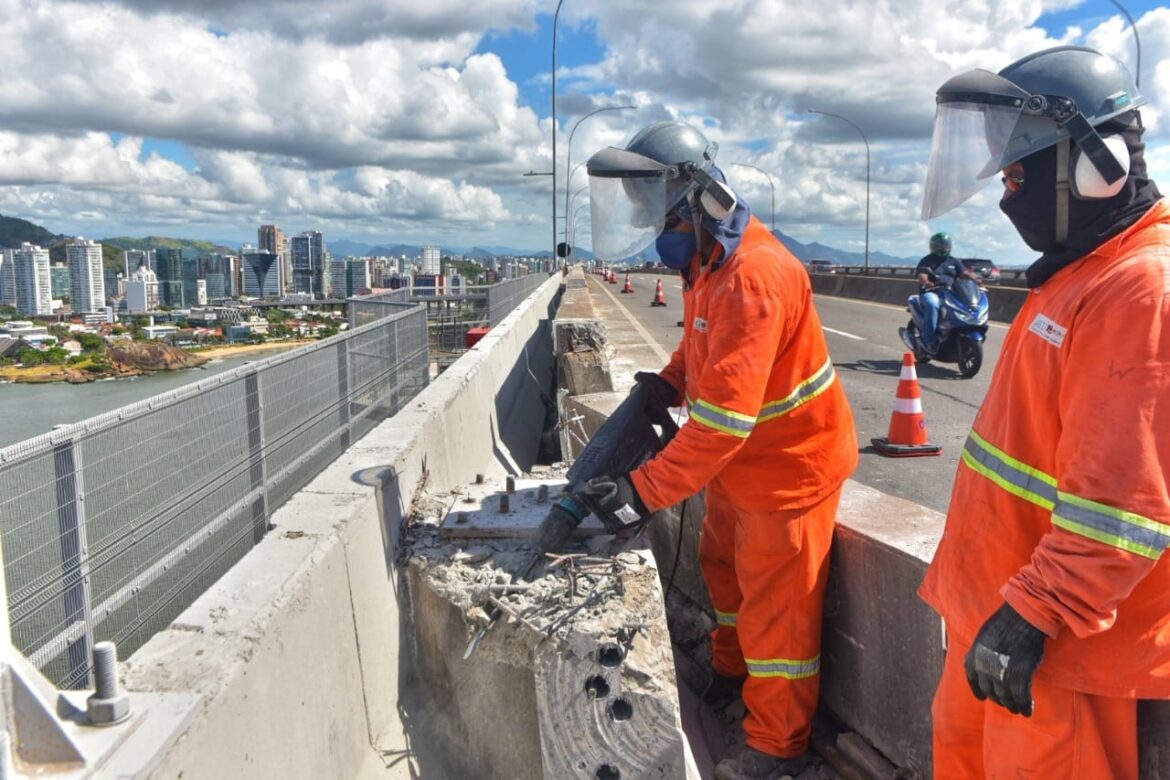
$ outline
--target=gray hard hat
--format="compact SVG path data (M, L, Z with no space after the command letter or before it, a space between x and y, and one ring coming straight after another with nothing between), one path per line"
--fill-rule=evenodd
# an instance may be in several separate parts
M626 151L641 155L668 166L683 166L691 162L696 168L705 171L711 168L718 149L717 143L709 141L700 131L691 125L680 121L659 121L644 128L634 136L626 147ZM683 176L667 179L666 208L670 210L682 200L690 190L695 189L697 184L692 177Z
M1019 60L1000 71L998 75L1028 93L1024 108L1001 159L995 167L999 169L1071 136L1070 120L1079 112L1093 128L1147 103L1129 71L1121 62L1109 55L1086 47L1064 46L1035 53Z
M997 74L984 70L973 70L951 78L938 89L935 127L925 189L922 219L934 217L965 201L996 173L1019 160L1070 138L1109 184L1126 175L1122 165L1106 146L1097 127L1117 118L1131 121L1135 109L1146 104L1126 66L1111 56L1087 47L1063 46L1037 52L1012 63Z

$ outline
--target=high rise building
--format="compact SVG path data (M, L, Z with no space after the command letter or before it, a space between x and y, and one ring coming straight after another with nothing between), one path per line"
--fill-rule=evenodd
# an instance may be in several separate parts
M439 275L441 272L441 255L440 248L435 246L427 246L422 248L420 273L426 275Z
M51 296L55 299L60 299L71 295L70 284L70 274L68 264L56 264L50 263L50 284Z
M102 262L102 244L79 237L74 241L67 243L65 248L70 280L70 307L74 313L95 313L104 312L106 304L105 283Z
M208 257L200 259L201 269L200 277L206 281L206 293L209 300L214 300L235 297L234 266L235 258L229 255L214 253Z
M16 307L16 284L15 280L13 250L5 248L0 250L0 305Z
M274 224L260 226L257 233L259 250L276 254L280 259L282 278L286 287L282 292L292 292L291 288L287 287L293 278L288 240L280 227Z
M346 297L357 295L364 291L369 290L372 286L371 263L369 258L357 258L348 260L346 267Z
M25 242L13 254L17 304L18 311L23 314L33 316L47 316L52 313L49 253L47 249Z
M142 313L155 310L159 304L159 287L156 273L144 264L131 274L126 296L127 310L131 313Z
M156 270L154 250L131 249L123 251L123 272L126 279L130 278L132 272L141 266L145 266L151 270Z
M242 253L241 257L243 269L243 295L252 297L265 298L280 298L283 294L283 282L279 256L270 252L256 251Z
M160 248L155 249L156 271L159 286L160 304L174 308L180 308L184 307L183 288L182 261L181 250L176 248Z
M329 298L345 298L349 296L348 271L349 264L355 261L354 257L336 258L329 254L329 273L330 285Z
M327 290L325 259L325 247L322 234L316 231L306 231L290 239L290 252L292 260L293 282L292 289L293 293L307 293L319 298L325 297Z
M205 258L192 257L188 256L182 259L181 264L184 307L197 306L199 282L203 277L201 273L202 268L200 260Z

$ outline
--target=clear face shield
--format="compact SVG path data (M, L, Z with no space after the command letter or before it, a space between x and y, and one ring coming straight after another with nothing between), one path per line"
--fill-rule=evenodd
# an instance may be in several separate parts
M938 91L931 152L925 184L921 219L928 220L947 212L970 198L984 186L1008 163L1009 145L1029 94L1008 80L987 71L975 70L950 79Z
M589 178L593 253L608 261L619 261L636 254L650 245L663 230L667 207L667 182L680 176L677 166L669 166L630 151L609 147L594 154L587 163Z

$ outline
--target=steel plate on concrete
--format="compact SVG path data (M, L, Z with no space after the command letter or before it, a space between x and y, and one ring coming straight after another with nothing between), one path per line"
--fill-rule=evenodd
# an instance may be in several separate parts
M496 481L467 485L453 503L440 527L440 538L447 540L463 538L518 538L535 537L546 514L567 487L567 482L562 479L516 479L514 493L508 494L504 483ZM574 532L575 537L606 535L607 531L595 517L590 514ZM501 511L502 502L507 511Z

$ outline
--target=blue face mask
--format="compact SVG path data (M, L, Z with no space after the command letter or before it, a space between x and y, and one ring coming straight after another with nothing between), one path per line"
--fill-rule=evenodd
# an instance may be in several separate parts
M675 270L681 270L688 267L697 251L697 241L693 229L683 232L673 231L665 231L659 235L656 241L656 249L664 265Z

